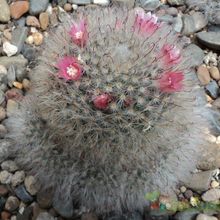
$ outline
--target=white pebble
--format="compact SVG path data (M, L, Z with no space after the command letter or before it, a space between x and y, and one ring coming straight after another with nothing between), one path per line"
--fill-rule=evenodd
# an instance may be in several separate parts
M219 220L217 218L213 216L209 216L204 214L199 214L196 218L196 220Z
M31 35L29 36L28 36L25 42L28 44L30 44L30 45L34 43L34 39L32 35Z
M8 42L4 42L3 45L3 50L6 54L9 58L10 57L16 54L18 50L18 48L14 45L12 45L12 44Z
M72 6L73 10L77 10L78 9L78 5L74 4L72 4Z
M0 174L0 182L3 184L10 184L11 182L12 174L7 171L1 171Z
M212 188L216 188L219 187L220 184L218 184L220 183L215 180L211 182L211 186Z
M105 5L109 5L110 1L109 3L109 0L94 0L93 2L94 4Z
M31 27L30 30L31 33L35 33L39 31L34 27Z
M52 6L50 5L52 4L49 4L47 10L46 11L50 16L52 14L53 10Z

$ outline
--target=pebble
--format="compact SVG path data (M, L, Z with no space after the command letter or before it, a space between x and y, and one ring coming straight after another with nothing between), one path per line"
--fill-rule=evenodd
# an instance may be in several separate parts
M24 183L27 191L32 195L36 195L40 188L40 185L39 184L34 177L35 176L27 176L25 179Z
M30 0L30 6L29 13L32 15L37 15L41 13L42 12L46 11L47 8L49 4L49 0L44 0L38 1L34 0Z
M211 79L209 72L206 66L204 65L200 65L197 70L197 75L199 80L202 86L203 85L208 85L210 83Z
M20 100L23 98L23 92L20 90L16 88L11 88L13 89L9 89L5 94L6 98L9 102L9 100L15 100L13 101Z
M44 13L41 13L39 17L40 25L40 26L42 30L46 30L49 24L49 16L47 12L42 12Z
M16 54L18 50L18 48L14 45L13 45L10 43L6 41L6 42L3 43L3 50L6 54L9 58L10 57Z
M9 196L6 201L5 205L5 209L8 211L12 212L16 210L17 209L18 209L20 203L18 199L16 198L18 197L13 196Z
M0 197L0 213L2 211L5 205L6 200L4 199L6 198Z
M72 10L72 5L70 3L66 3L64 6L64 10L67 12L71 12Z
M6 68L10 68L8 67L13 64L14 65L20 68L25 67L27 65L28 61L28 60L23 57L23 55L17 55L19 56L7 57L6 56L0 57L0 62L2 66L3 64Z
M9 191L5 185L0 185L0 198L2 196L6 196L7 195Z
M181 194L182 193L186 192L187 188L185 186L181 186L180 189Z
M205 27L208 23L207 19L206 18L203 13L199 12L195 12L194 14L190 15L184 15L183 18L183 34L188 35L189 35L198 31Z
M12 115L18 110L19 106L17 102L11 99L10 98L7 102L7 108L6 106L7 112L7 116L10 117Z
M205 55L203 50L196 45L194 44L189 44L191 45L187 46L186 50L185 53L186 51L186 56L190 57L191 59L190 58L190 63L192 67L196 67L203 63L203 60Z
M12 177L11 182L13 187L16 187L17 186L23 182L24 182L25 176L25 175L24 171L19 171L15 172L15 173Z
M25 40L27 37L28 32L28 28L26 27L16 27L12 32L12 44L16 46L17 46L18 50L17 53L20 53L24 45Z
M178 11L177 8L173 7L170 7L166 9L166 11L169 15L176 16L178 15Z
M210 74L213 79L218 81L219 79L220 81L220 73L218 68L214 66L209 69Z
M23 89L23 84L19 82L15 82L17 81L13 82L13 86L16 88L21 89Z
M12 36L11 31L10 29L5 29L3 32L4 37L8 40L11 41Z
M56 220L54 217L47 212L44 212L40 213L36 220Z
M207 191L202 195L202 200L206 202L214 202L219 200L220 198L220 189L211 189Z
M9 172L14 172L18 170L18 168L15 162L11 160L6 160L8 161L4 161L1 165L1 167L4 171L5 170Z
M217 220L219 219L213 216L209 216L205 214L199 214L196 218L196 220Z
M217 170L209 170L211 171L206 171L195 173L192 176L190 182L186 183L187 187L197 192L200 192L208 190L211 182L211 180L213 176L216 171Z
M32 26L33 27L40 28L40 24L38 20L35 16L27 16L26 21L27 26Z
M168 3L173 6L173 5L177 6L184 5L185 4L184 0L168 0Z
M18 198L25 203L31 203L33 201L33 197L27 192L24 186L25 185L22 185L18 186L15 190L15 192Z
M8 212L7 211L3 211L1 214L1 220L9 220L11 216L12 215Z
M11 88L13 85L13 83L16 79L16 67L14 65L10 65L8 69L7 80L8 78L8 84Z
M109 5L110 1L108 0L93 0L93 3L96 4L105 6Z
M56 1L57 3L60 7L64 7L64 6L67 2L67 0L58 0Z
M96 214L94 213L86 213L81 216L81 220L98 220L98 218Z
M26 38L25 42L28 44L32 45L34 43L34 39L32 35L30 35Z
M186 199L190 199L193 195L193 192L190 190L186 190L184 193L184 195Z
M6 0L0 0L0 6L1 10L0 17L0 22L6 23L7 22L10 20L10 11L9 6Z
M202 31L204 32L199 32L196 36L199 42L204 45L208 48L216 50L220 50L220 32L208 32Z
M91 4L91 0L68 0L69 3L79 5L84 5Z
M3 184L10 184L11 182L12 174L7 171L1 171L0 174L0 182Z
M29 8L29 2L27 1L15 1L17 2L12 2L10 5L10 9L11 17L15 19L18 19L27 12L28 12Z
M4 138L7 133L7 130L5 126L1 124L0 125L0 138Z
M212 63L212 65L217 66L217 54L212 52L211 50L204 58L204 63L207 65L209 65L209 63Z
M216 188L219 187L220 183L214 180L214 181L211 182L211 186L212 188Z
M195 209L189 209L182 212L179 212L176 214L174 219L177 220L194 220L197 214L199 214L199 211Z
M37 32L38 33L34 33L33 35L33 39L34 43L36 46L40 46L43 42L43 35L42 34Z
M6 117L6 112L4 108L0 106L0 121L3 121Z
M212 96L212 99L217 99L220 91L218 84L215 80L212 80L209 84L205 86L205 89L207 93L211 98Z
M0 74L2 74L6 75L7 74L7 70L5 66L1 65L0 66Z
M160 5L160 1L158 0L141 0L137 1L141 7L147 10L151 10L152 11L159 7Z
M43 191L39 191L37 194L37 201L40 207L44 209L47 209L51 207L53 198L53 194L52 190L41 190Z

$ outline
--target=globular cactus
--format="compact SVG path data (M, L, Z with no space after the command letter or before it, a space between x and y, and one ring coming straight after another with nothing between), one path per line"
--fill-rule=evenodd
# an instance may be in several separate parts
M33 86L32 90L23 103L20 112L16 115L9 118L8 125L11 132L10 136L15 142L15 146L11 150L14 154L18 163L40 180L43 188L52 187L57 198L76 202L80 205L99 213L118 212L137 210L142 211L146 204L145 194L154 190L160 190L164 193L171 192L177 183L187 179L190 173L195 167L200 148L205 141L204 134L208 126L205 117L206 111L201 100L196 97L202 97L196 88L196 82L191 71L190 59L187 55L183 42L168 24L159 22L156 16L150 13L145 13L140 9L129 11L114 8L96 9L81 9L76 20L68 17L64 23L58 27L56 32L51 34L46 44L38 65L31 75Z

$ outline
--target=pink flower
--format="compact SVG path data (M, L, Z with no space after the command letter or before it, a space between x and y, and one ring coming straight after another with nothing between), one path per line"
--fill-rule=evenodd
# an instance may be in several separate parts
M158 23L158 19L155 14L151 14L151 12L148 12L146 15L145 12L141 10L137 10L136 13L136 17L134 25L134 30L135 30L144 35L148 34L149 35L153 34L160 26L160 23Z
M166 44L162 47L161 54L164 60L165 65L169 65L178 64L181 60L181 56L180 51L177 47L173 45Z
M82 47L85 46L88 39L88 34L86 26L86 22L85 20L81 20L78 24L73 24L71 28L69 33L72 39L75 44Z
M110 101L111 101L111 96L108 94L103 94L96 96L93 100L93 102L94 106L98 109L103 110L107 109L108 106Z
M181 72L167 72L162 75L162 77L157 81L159 82L159 86L162 92L170 93L179 91L183 88L183 84L184 74Z
M81 77L83 73L83 69L82 68L79 64L77 59L75 57L71 57L65 56L67 57L64 57L58 61L57 66L59 70L59 77L64 79L68 81L68 80L72 80L76 81L77 80Z

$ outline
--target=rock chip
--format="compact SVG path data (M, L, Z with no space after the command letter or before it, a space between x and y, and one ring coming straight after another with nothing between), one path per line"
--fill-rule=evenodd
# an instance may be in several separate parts
M40 213L36 220L57 220L47 212L43 212L41 213Z
M6 112L4 108L2 107L0 107L0 121L4 120L6 117Z
M217 99L220 91L218 84L215 80L212 80L209 84L205 86L206 93L213 99Z
M219 220L217 218L213 216L209 216L205 214L199 214L196 218L196 220Z
M202 195L202 200L206 202L214 202L219 200L220 198L220 189L211 189L209 190Z
M25 174L24 171L19 171L15 172L15 173L12 177L11 182L13 187L15 187L19 185L23 182L25 178Z
M16 54L18 50L18 48L14 45L6 41L6 42L3 43L3 50L8 57L10 57Z
M195 12L194 14L190 15L184 15L183 18L183 34L188 35L189 35L198 31L205 27L208 23L207 19L206 18L203 13L199 12Z
M9 6L6 0L0 0L0 6L1 10L0 15L0 22L3 22L4 23L9 21L10 19L10 11Z
M11 212L15 211L19 206L20 203L18 199L16 199L18 198L14 196L10 196L10 198L9 196L5 204L5 209Z
M158 0L139 0L137 1L140 6L147 10L151 10L150 11L154 10L160 6L160 1Z
M18 168L15 162L11 160L6 160L8 161L4 161L1 165L1 167L4 171L5 170L9 172L16 172L14 171L18 170Z
M31 203L33 201L33 197L27 192L24 186L25 185L22 185L18 186L15 190L15 192L17 196L22 202L27 203Z
M42 30L46 30L49 24L49 16L47 12L42 12L39 17L40 25L40 26Z
M27 26L32 26L33 27L40 28L40 24L38 20L35 16L27 16L26 21Z
M34 0L30 0L30 6L29 13L32 15L37 15L41 13L42 12L46 11L47 8L49 3L49 0L44 0L38 1Z
M34 177L35 176L27 176L25 179L24 183L27 191L32 195L36 195L40 188L40 185L39 184Z
M186 185L187 187L192 189L198 192L202 192L208 190L209 186L210 186L211 180L216 171L217 170L211 170L209 171L205 171L193 174L191 178L190 183L189 181Z
M208 32L202 31L204 32L200 32L196 35L199 42L209 48L212 49L216 50L220 50L220 32Z
M27 1L15 1L17 2L12 2L10 5L10 7L11 17L15 19L18 19L29 10L29 2Z
M220 81L220 73L218 68L214 66L209 69L210 74L213 79L218 81L219 79Z
M202 86L203 85L208 85L210 83L211 79L209 72L206 66L205 65L201 65L198 67L197 74L198 78Z
M10 184L11 182L12 174L7 171L1 171L0 174L0 182L3 184Z

